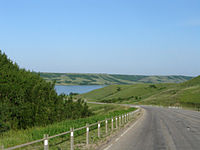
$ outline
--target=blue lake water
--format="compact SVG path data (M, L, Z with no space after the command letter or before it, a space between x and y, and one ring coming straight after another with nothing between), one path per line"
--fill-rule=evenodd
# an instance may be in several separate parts
M65 94L69 94L70 92L74 93L78 93L80 94L90 92L90 91L104 87L106 86L104 85L56 85L55 88L58 94L64 93Z

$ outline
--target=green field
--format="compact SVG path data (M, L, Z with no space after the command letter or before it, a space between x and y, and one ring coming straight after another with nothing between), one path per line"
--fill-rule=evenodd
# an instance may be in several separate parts
M57 85L105 85L122 84L126 84L145 83L178 83L186 81L192 78L193 77L183 76L153 76L133 75L128 75L108 74L86 74L66 73L40 73L40 76L44 78L47 81L51 82L55 80Z
M198 76L198 77L182 83L172 83L150 84L146 84L124 85L112 85L99 89L80 95L80 97L82 97L90 101L94 101L112 103L123 103L144 104L162 105L169 106L182 106L195 107L199 107L200 103L200 76Z

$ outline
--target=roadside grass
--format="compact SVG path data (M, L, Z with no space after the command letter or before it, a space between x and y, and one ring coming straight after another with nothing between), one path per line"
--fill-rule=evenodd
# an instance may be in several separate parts
M123 106L109 105L89 104L90 109L93 109L95 114L93 116L86 118L82 118L74 120L68 120L56 123L42 127L35 127L24 130L11 130L0 135L0 145L4 145L5 148L29 142L43 138L43 134L47 134L50 136L58 134L64 132L69 131L71 127L76 128L82 127L86 125L86 123L93 124L91 123L95 123L98 121L103 120L106 118L110 118L114 116L135 110L135 108L131 108ZM65 142L68 138L69 140L69 134L65 136L57 137L57 138L50 140L50 144L57 145L56 143L60 143L60 145L64 139ZM85 133L85 130L75 131L75 136L79 136ZM41 142L40 144L36 144L36 146L41 147Z

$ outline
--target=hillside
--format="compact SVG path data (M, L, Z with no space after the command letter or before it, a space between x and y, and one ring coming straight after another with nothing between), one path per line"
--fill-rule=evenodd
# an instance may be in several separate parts
M180 83L191 79L193 77L183 76L153 76L133 75L128 75L108 74L84 74L66 73L40 73L40 76L46 80L51 82L51 81L55 80L57 85L107 85L122 84L126 84L145 83Z
M146 84L124 85L113 85L109 86L89 92L89 93L82 94L81 97L91 101L97 101L111 103L124 103L143 104L147 104L164 105L169 106L171 105L193 107L200 107L200 76L190 80L183 83L176 83L170 84L166 83L158 84Z
M177 84L174 86L164 91L159 93L159 92L149 97L143 101L141 101L141 103L146 104L153 104L176 105L180 105L194 107L200 107L200 76L197 77L183 83Z
M187 86L191 86L200 85L200 76L198 76L196 77L191 79L187 81L182 83L181 85L187 87Z
M170 83L172 84L167 83L157 84L150 84L146 83L147 84L124 85L112 85L99 89L93 91L80 95L82 97L92 101L111 102L120 102L118 101L125 103L132 103L136 102L141 101L157 93L165 90L171 87L175 87L175 83Z

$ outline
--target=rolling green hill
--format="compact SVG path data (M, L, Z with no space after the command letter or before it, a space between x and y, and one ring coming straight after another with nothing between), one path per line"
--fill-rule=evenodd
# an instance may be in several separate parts
M196 77L191 79L186 82L184 82L180 85L187 87L187 86L191 86L200 85L200 76L198 76Z
M55 80L57 85L105 85L122 84L126 84L145 83L180 83L188 80L192 78L193 77L183 76L153 76L133 75L129 75L109 74L85 74L65 73L40 73L40 76L44 78L47 81L51 81Z
M82 97L86 99L91 101L95 101L111 103L123 103L144 104L162 105L169 106L179 106L196 107L200 107L200 76L197 77L192 79L188 81L181 83L172 83L152 84L146 83L146 84L124 85L112 85L99 89L80 95Z

